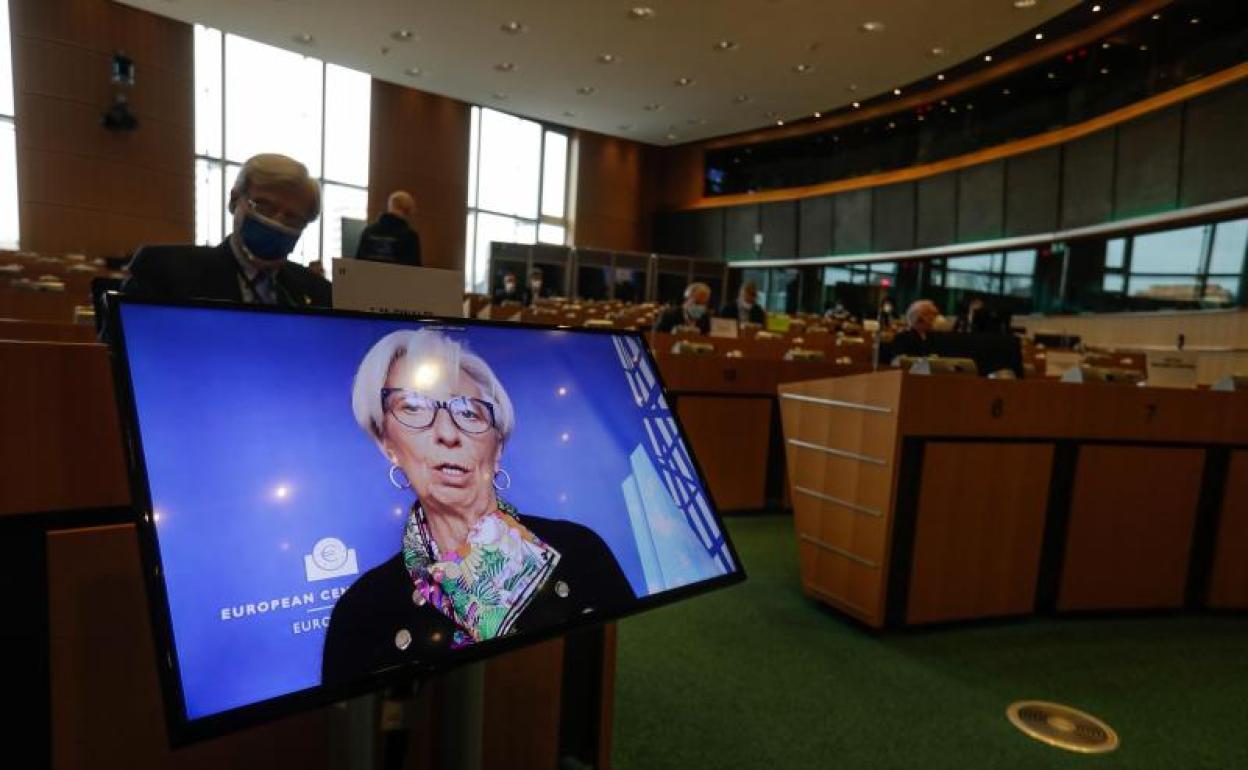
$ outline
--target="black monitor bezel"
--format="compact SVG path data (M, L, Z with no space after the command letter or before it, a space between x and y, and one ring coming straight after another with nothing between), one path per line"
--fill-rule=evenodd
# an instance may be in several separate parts
M291 308L232 302L201 300L166 301L118 295L108 303L111 357L132 501L133 518L139 542L142 569L170 746L177 748L375 691L386 686L425 678L581 629L597 626L744 581L747 574L727 529L676 409L671 405L665 382L643 333L633 330L590 328L464 318L303 307ZM560 627L530 633L520 637L506 637L455 651L446 661L414 663L379 671L357 681L330 686L320 685L196 719L188 719L156 531L152 516L151 495L125 342L123 308L133 305L239 311L246 312L395 321L435 325L489 327L632 337L638 342L666 400L712 511L716 518L737 571L651 596L639 597L630 610L576 618Z

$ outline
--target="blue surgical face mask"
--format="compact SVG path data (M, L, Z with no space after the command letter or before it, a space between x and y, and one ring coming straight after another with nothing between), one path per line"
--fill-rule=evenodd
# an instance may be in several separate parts
M264 217L253 211L248 211L239 233L243 244L251 255L260 260L285 260L297 245L302 232L286 226Z
M704 314L706 310L706 305L690 303L687 307L686 311L689 317L695 320L700 319Z

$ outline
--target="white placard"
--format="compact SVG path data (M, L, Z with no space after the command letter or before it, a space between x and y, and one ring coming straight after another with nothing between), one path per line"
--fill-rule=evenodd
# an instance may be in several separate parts
M1147 353L1147 386L1152 387L1161 387L1193 389L1197 387L1197 372L1198 354L1194 351L1151 351Z
M709 337L730 338L736 339L739 335L739 325L737 319L727 318L710 318Z
M334 259L333 264L333 307L339 309L358 310L368 312L459 317L463 316L463 280L460 271L417 267L388 263L351 259Z

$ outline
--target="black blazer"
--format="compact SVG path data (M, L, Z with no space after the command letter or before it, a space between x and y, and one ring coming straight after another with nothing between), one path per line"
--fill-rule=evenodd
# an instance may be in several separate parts
M720 312L720 317L740 320L740 307L738 301L732 301L724 306ZM766 321L766 313L758 304L754 304L750 309L747 320L752 323L763 325Z
M934 354L930 331L926 338L922 337L915 331L910 328L896 334L891 345L891 358L904 355L916 357L929 356Z
M400 553L361 576L336 602L326 634L322 663L322 685L354 681L369 674L410 663L435 661L448 655L456 624L429 604L418 606L413 602L414 587ZM511 633L551 629L585 615L601 614L627 607L636 597L607 545L591 530L578 524L523 515L520 523L561 554L559 563L519 617ZM406 631L410 641L404 650L397 644L401 631Z
M240 272L228 240L215 247L173 245L140 247L129 264L130 276L122 286L122 293L136 297L165 300L206 299L239 302L243 299L239 281ZM280 305L330 307L332 303L331 284L300 264L286 261L277 273L275 283Z
M356 258L367 260L417 266L422 265L420 237L403 218L387 212L381 215L378 221L365 227L362 233L357 249Z
M653 331L660 333L669 333L677 326L686 324L683 305L670 306L662 311L655 320ZM694 323L703 335L709 334L710 322L709 316L705 314Z

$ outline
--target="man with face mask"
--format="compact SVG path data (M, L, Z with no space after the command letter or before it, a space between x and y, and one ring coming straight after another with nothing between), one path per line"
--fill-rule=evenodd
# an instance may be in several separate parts
M181 246L144 246L136 252L129 266L130 276L121 288L127 295L169 300L206 299L297 307L331 305L330 282L288 259L306 226L316 220L320 212L320 189L301 163L279 154L263 154L252 157L242 166L230 194L228 209L233 216L233 232L217 247Z
M532 306L537 299L551 296L550 289L545 287L543 274L541 270L535 268L530 273L528 286L524 290L524 306Z
M516 275L512 272L508 271L503 276L501 287L497 288L494 294L493 299L494 303L499 304L508 301L522 303L525 301L525 293L519 288Z
M684 300L681 305L669 307L659 315L652 331L668 333L678 326L696 326L702 335L709 334L710 321L708 307L711 297L711 289L706 283L696 282L688 285L684 293Z
M740 323L750 323L764 325L766 321L766 312L757 304L758 290L756 283L752 281L747 281L741 285L736 302L730 302L723 307L720 312L720 317L735 319Z

